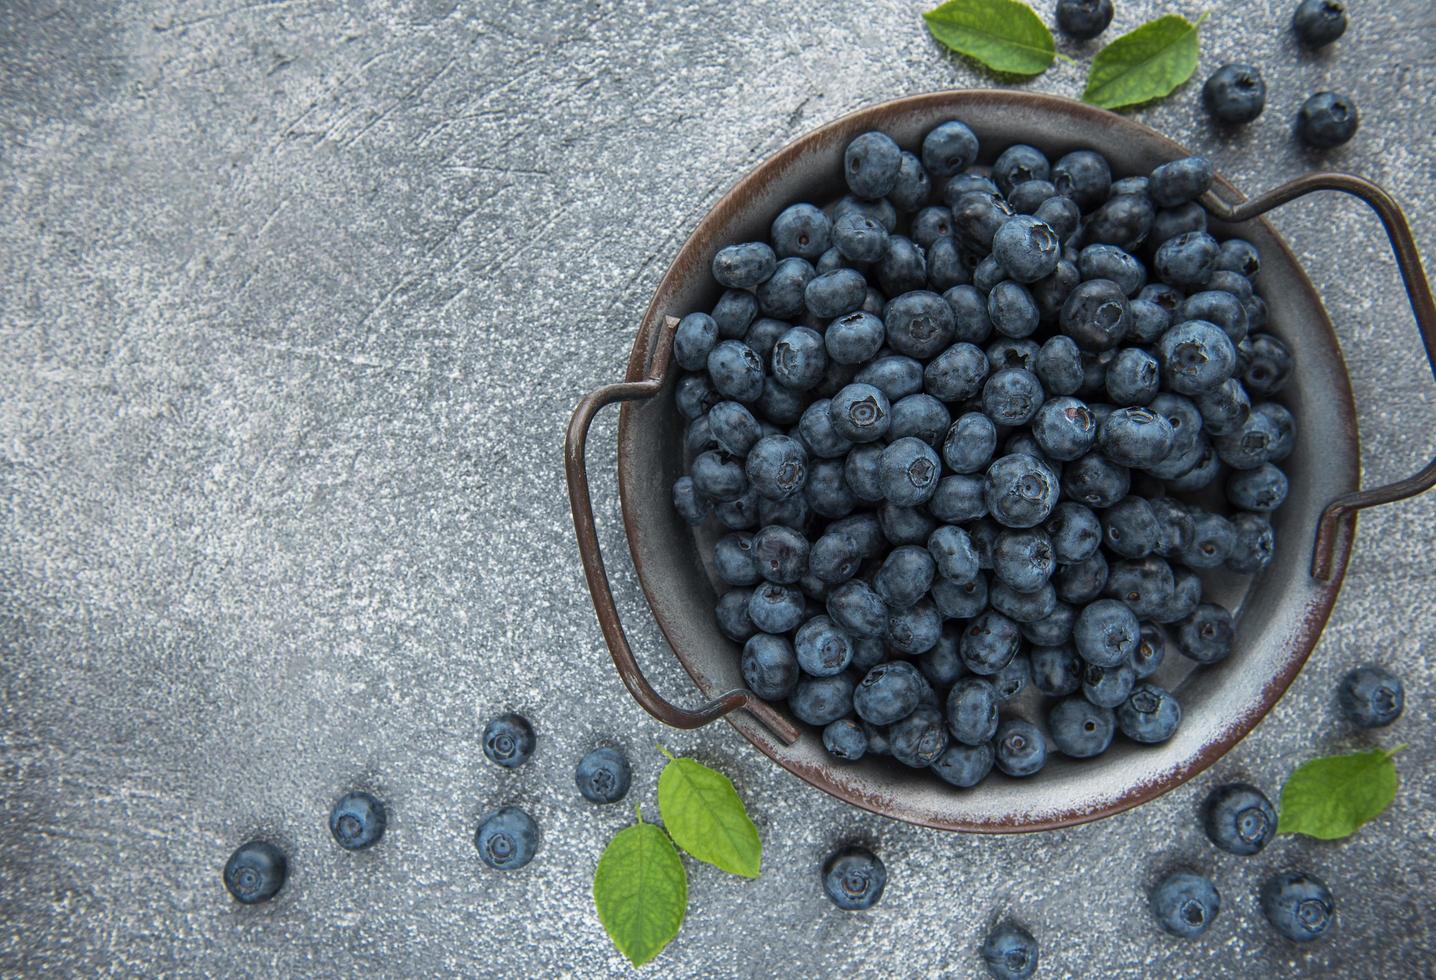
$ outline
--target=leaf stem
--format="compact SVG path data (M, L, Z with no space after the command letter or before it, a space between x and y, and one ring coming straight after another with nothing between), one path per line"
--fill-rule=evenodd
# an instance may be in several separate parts
M1388 759L1394 758L1398 754L1406 750L1409 746L1405 743L1402 743L1385 752L1385 757Z
M656 746L660 753L666 757L669 761L676 761L675 756L661 743L655 743Z

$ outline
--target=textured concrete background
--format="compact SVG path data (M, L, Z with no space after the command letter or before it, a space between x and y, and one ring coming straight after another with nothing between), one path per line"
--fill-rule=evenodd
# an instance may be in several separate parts
M677 245L735 177L798 134L849 109L896 95L984 82L927 37L915 1L807 0L797 3L309 3L8 1L0 7L0 625L0 971L296 974L622 975L626 970L592 913L588 884L600 849L632 811L583 805L570 780L575 759L602 739L625 744L636 765L634 800L653 805L660 739L731 773L765 837L765 874L748 883L690 864L691 906L682 934L650 972L677 976L976 975L975 946L995 913L1013 913L1038 934L1048 976L1427 976L1435 967L1436 776L1431 775L1436 581L1430 559L1436 496L1366 516L1346 588L1313 661L1269 719L1212 772L1138 811L1078 829L1008 840L942 835L855 812L777 770L724 725L694 735L665 731L630 702L609 666L579 570L561 477L560 433L579 394L620 376L638 314ZM1355 2L1351 31L1326 54L1299 54L1285 29L1292 0L1212 4L1197 82L1136 117L1204 151L1249 192L1326 163L1376 178L1408 205L1419 241L1436 248L1436 21L1426 0ZM1432 453L1433 388L1380 231L1356 203L1328 200L1291 206L1278 220L1330 304L1355 380L1369 481L1403 476ZM1294 764L1318 752L1372 743L1336 720L1331 694L1340 671L1369 658L1395 665L1409 684L1406 717L1379 742L1410 741L1395 807L1346 844L1283 839L1252 860L1222 855L1203 841L1194 811L1217 780L1245 775L1274 794ZM1326 877L1341 903L1336 933L1308 950L1283 943L1259 919L1253 889L1270 870L1300 865ZM633 636L662 689L681 699L686 681L645 619L617 526L610 418L591 452L604 537ZM1142 893L1160 869L1183 860L1214 875L1226 907L1205 939L1183 944L1155 932ZM1260 63L1271 87L1267 114L1235 138L1214 134L1198 111L1199 78L1237 56ZM887 898L871 915L838 915L820 894L816 867L835 842L868 839L891 870ZM223 893L218 870L231 848L251 833L274 834L290 849L292 881L270 907L242 910ZM529 807L544 827L541 854L525 872L503 877L483 870L469 842L477 814L511 800ZM1289 119L1307 92L1349 89L1364 111L1358 139L1323 162L1293 145ZM381 792L395 814L389 837L371 854L341 854L324 827L330 800L356 784ZM541 733L535 761L513 774L485 763L477 742L484 719L507 707L528 713ZM1194 17L1206 3L1123 0L1109 38L1172 8ZM1094 46L1065 47L1080 63L1057 66L1031 88L1076 95Z

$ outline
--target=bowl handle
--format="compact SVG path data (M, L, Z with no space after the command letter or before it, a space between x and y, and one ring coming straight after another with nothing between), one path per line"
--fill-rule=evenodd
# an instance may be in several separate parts
M610 586L597 537L586 469L585 450L590 426L598 411L611 403L648 398L660 393L671 358L674 332L679 321L671 316L665 320L646 379L607 385L593 391L580 401L568 426L565 447L565 465L569 495L581 560L599 623L620 678L634 699L651 715L669 726L682 729L694 729L743 708L765 725L785 746L798 740L800 732L774 708L746 690L732 690L691 711L677 707L659 695L644 676L629 645Z
M1315 191L1332 190L1354 195L1375 211L1387 233L1434 377L1436 373L1436 303L1408 222L1399 205L1383 188L1359 176L1332 172L1304 175L1243 203L1232 205L1209 193L1202 202L1215 219L1233 223L1245 221ZM1345 494L1328 503L1319 521L1311 572L1313 577L1325 583L1333 576L1333 556L1339 537L1350 535L1357 512L1368 507L1392 502L1418 495L1436 485L1436 458L1415 475L1386 485Z

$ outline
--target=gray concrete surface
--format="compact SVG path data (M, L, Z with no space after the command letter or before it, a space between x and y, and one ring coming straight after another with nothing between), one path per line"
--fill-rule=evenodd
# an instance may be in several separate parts
M676 246L734 178L798 134L849 109L899 94L985 82L929 39L916 2L650 3L414 0L376 4L11 0L0 6L0 656L0 973L622 975L626 970L592 913L588 882L601 847L632 810L582 805L570 780L574 760L601 739L626 745L636 765L633 800L654 805L658 739L733 775L764 835L765 873L750 883L690 864L691 906L681 936L648 972L684 976L977 975L976 943L997 912L1022 918L1041 939L1045 976L1415 976L1435 971L1436 777L1432 776L1435 496L1366 516L1347 586L1313 661L1267 721L1209 774L1138 811L1079 829L1007 840L941 835L857 813L775 769L724 725L689 735L664 730L630 702L608 664L577 563L560 471L560 433L579 394L620 375L637 316ZM1135 116L1207 152L1250 191L1322 164L1293 146L1288 122L1305 93L1329 86L1351 90L1364 112L1358 139L1324 162L1380 180L1407 204L1420 241L1436 248L1436 20L1425 1L1355 2L1350 33L1325 54L1298 54L1285 29L1291 0L1120 2L1112 36L1164 11L1211 8L1198 78L1236 56L1260 63L1271 86L1266 116L1235 138L1214 134L1199 113L1197 83ZM1278 220L1329 301L1356 381L1368 480L1396 478L1430 456L1436 397L1379 230L1352 202L1292 206ZM1253 860L1222 855L1204 843L1193 814L1206 789L1239 774L1274 792L1295 763L1320 751L1399 739L1404 785L1392 810L1345 844L1283 839ZM1339 928L1309 950L1282 943L1259 920L1253 889L1269 870L1300 865L1327 878L1340 900ZM1205 940L1183 944L1153 931L1141 895L1156 871L1179 860L1214 874L1226 906ZM1338 673L1368 658L1397 666L1410 688L1405 718L1377 740L1353 736L1336 721L1331 696ZM662 647L621 558L608 419L592 452L602 526L632 630L662 688L680 698L686 680ZM885 902L869 915L837 915L818 891L817 865L834 842L868 839L892 872ZM255 832L276 835L292 853L292 882L270 907L242 910L224 895L218 872L231 847ZM527 871L504 878L482 870L469 841L477 814L513 800L543 823L543 850ZM329 801L356 784L382 793L395 814L390 836L371 854L341 854L324 827ZM485 763L477 740L485 718L508 707L528 713L541 733L534 763L512 774ZM1076 53L1029 87L1076 95L1092 44Z

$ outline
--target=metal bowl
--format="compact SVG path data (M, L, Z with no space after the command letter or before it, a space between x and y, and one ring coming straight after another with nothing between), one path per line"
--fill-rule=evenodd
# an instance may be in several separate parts
M1192 152L1127 118L1061 98L1007 91L963 91L909 97L857 111L795 141L744 177L699 224L673 261L641 322L623 382L593 392L578 406L569 430L566 463L582 558L602 628L623 681L644 707L667 724L692 728L722 716L767 756L803 780L865 810L933 828L982 832L1014 832L1056 828L1111 815L1156 797L1211 765L1257 724L1287 688L1311 652L1336 600L1350 553L1355 509L1419 492L1436 482L1436 463L1408 482L1358 493L1359 458L1353 396L1336 334L1316 292L1291 251L1268 223L1253 216L1313 189L1356 193L1375 208L1389 230L1429 350L1436 346L1436 315L1408 229L1395 203L1374 185L1348 175L1313 174L1243 205L1237 189L1219 177L1206 201L1216 236L1244 236L1260 249L1264 262L1256 282L1270 309L1270 327L1295 353L1295 375L1280 397L1299 421L1295 451L1284 465L1292 483L1289 499L1275 517L1277 560L1257 579L1221 573L1206 578L1206 592L1236 613L1236 651L1218 667L1193 669L1181 656L1169 656L1156 680L1176 692L1185 712L1178 734L1161 746L1141 746L1119 740L1098 759L1076 762L1053 754L1041 774L1025 781L994 774L973 790L959 790L883 757L846 765L825 754L818 731L794 723L784 707L766 704L743 689L738 648L716 630L712 608L723 588L710 568L713 527L692 530L672 510L670 487L683 472L683 423L671 401L678 370L669 370L674 317L711 307L720 291L708 271L715 251L728 243L765 238L773 216L794 200L823 204L842 195L841 160L845 145L858 133L879 128L912 150L926 131L945 119L960 118L979 136L986 164L1011 143L1031 143L1052 157L1077 148L1095 148L1108 158L1116 176L1142 173ZM596 411L623 400L618 433L619 486L627 538L644 593L664 636L708 703L693 712L677 708L658 695L640 673L619 622L594 532L584 459L585 434ZM1016 709L1043 726L1027 704Z

